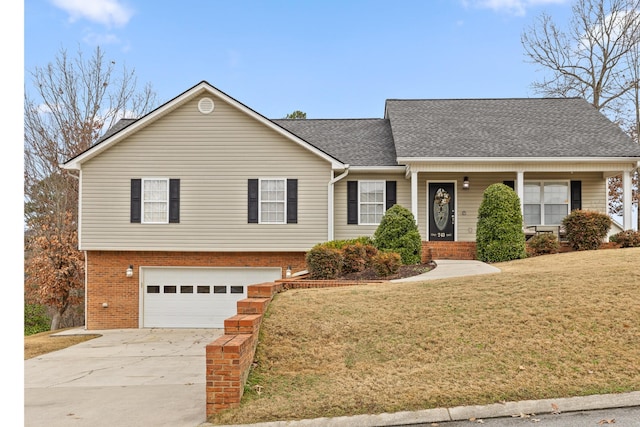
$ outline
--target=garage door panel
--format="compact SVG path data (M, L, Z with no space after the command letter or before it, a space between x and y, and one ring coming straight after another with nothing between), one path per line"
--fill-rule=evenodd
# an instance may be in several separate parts
M224 328L224 320L237 314L237 301L246 298L248 285L281 279L281 268L210 268L142 267L142 274L142 327L193 328L201 327L208 328Z

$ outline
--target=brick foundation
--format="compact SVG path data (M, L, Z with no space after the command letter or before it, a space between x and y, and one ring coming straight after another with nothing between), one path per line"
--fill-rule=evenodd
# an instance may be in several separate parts
M135 328L139 328L139 304L140 298L139 267L167 266L174 267L278 267L283 269L283 275L287 266L291 266L294 272L306 269L305 252L285 252L281 253L267 252L165 252L143 251L87 251L86 328L90 330ZM126 277L125 271L129 265L133 265L134 277ZM109 302L109 308L102 308L103 302Z
M422 241L423 262L425 262L425 257L430 257L427 261L436 259L455 260L476 260L476 242L471 242L427 241Z

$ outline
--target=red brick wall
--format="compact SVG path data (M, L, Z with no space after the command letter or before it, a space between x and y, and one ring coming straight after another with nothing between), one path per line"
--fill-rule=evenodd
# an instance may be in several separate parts
M476 258L476 242L456 242L440 241L436 242L430 241L423 241L422 245L423 257L424 258L426 253L432 259L475 260Z
M301 252L188 252L120 251L87 251L86 328L90 330L105 329L139 328L139 266L147 266L249 267L282 267L284 276L286 267L291 266L294 272L306 269L305 253ZM129 279L124 273L129 265L133 265L134 276ZM108 308L101 307L104 302L108 303Z
M238 407L244 391L244 387L253 362L258 341L259 330L263 316L274 295L283 289L281 284L274 282L269 282L247 286L248 298L237 302L237 315L225 320L224 324L225 334L206 346L206 415L210 416L225 409Z

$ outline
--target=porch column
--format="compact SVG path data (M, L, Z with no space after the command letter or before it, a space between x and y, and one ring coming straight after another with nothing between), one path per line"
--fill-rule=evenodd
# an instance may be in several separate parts
M633 229L632 220L632 172L623 171L622 176L623 203L623 229L626 230Z
M524 217L524 171L518 171L517 173L516 184L516 191L520 201L520 207L522 216Z
M417 225L418 221L418 181L417 176L418 178L418 172L411 172L411 210Z

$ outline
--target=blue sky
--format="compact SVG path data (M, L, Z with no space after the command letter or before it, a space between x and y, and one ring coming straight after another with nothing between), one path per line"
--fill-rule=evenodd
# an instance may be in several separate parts
M550 14L558 24L568 22L572 5L566 0L464 0L380 1L376 0L268 1L197 1L163 2L132 0L25 0L24 5L24 87L29 90L29 71L52 62L62 47L74 57L79 48L87 57L98 44L110 59L134 69L140 83L150 83L157 93L159 102L165 102L203 80L211 84L269 118L280 118L297 109L306 112L308 118L383 117L385 100L391 98L492 98L537 96L529 86L540 74L536 66L526 62L519 35L543 12Z

